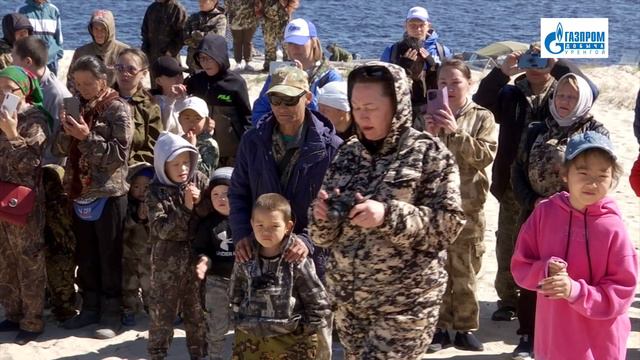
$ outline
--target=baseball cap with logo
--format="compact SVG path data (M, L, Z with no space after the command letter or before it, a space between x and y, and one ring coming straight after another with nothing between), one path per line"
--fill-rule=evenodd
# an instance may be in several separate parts
M175 111L179 113L185 110L189 109L194 111L200 116L204 118L209 116L209 111L207 103L202 99L198 97L193 96L189 97L177 101L175 105Z
M417 6L410 9L409 10L406 19L407 21L413 19L418 19L425 22L429 22L429 16L428 12L425 8Z
M285 29L284 40L285 43L293 43L299 45L303 45L307 43L310 39L317 37L317 33L315 25L310 21L300 18L292 20L288 23Z
M280 93L289 96L297 96L304 92L308 92L309 90L308 76L306 72L296 67L286 66L278 69L272 74L271 83L269 89L266 93Z
M611 140L607 137L595 131L586 131L586 132L574 135L570 138L565 151L565 161L569 161L574 159L581 153L590 149L600 149L608 153L614 160L617 158L614 152Z

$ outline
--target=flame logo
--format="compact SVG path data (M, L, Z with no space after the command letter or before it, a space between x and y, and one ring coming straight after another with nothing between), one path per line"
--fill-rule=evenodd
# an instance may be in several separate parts
M558 23L558 25L556 29L556 40L557 42L561 42L563 38L563 28L561 23Z

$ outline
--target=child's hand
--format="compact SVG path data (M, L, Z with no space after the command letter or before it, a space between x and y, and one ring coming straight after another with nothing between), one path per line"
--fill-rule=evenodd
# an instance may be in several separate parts
M197 142L197 136L193 130L194 129L190 129L184 136L184 137L188 142L194 146L196 146Z
M551 277L557 275L565 275L567 274L566 267L566 263L561 261L553 260L552 259L549 263L547 272L549 277Z
M546 278L541 281L538 286L538 291L547 297L551 299L566 299L570 296L571 290L571 278L565 273L560 273L560 274Z
M184 97L187 93L186 86L182 84L174 84L176 85L172 85L168 94L166 94L169 98L176 99Z
M192 184L189 184L190 191L192 195L194 204L198 204L200 200L201 196L201 192L200 190L195 184L191 183Z
M200 195L200 191L193 183L189 183L186 187L184 195L184 205L190 210L192 210L194 205L195 204L199 201Z
M146 220L148 217L148 206L145 204L147 203L141 203L137 211L138 218L141 220Z
M208 267L207 265L208 261L207 257L203 256L202 256L196 266L196 272L199 279L202 280L205 278Z

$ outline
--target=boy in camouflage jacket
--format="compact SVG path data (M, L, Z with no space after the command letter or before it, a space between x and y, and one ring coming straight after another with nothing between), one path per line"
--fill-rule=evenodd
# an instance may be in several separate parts
M202 69L195 61L193 56L195 53L200 42L209 33L225 36L227 25L227 19L224 8L219 5L219 0L201 0L199 3L200 11L190 15L187 20L184 30L184 41L187 46L187 55L186 59L189 70L193 73Z

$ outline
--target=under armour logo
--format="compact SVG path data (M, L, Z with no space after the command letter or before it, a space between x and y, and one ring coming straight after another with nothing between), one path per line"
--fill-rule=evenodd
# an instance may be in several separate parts
M227 234L226 230L217 234L217 237L222 241L219 247L225 251L230 251L230 247L233 243L231 238L227 236Z

